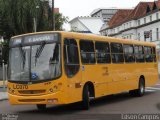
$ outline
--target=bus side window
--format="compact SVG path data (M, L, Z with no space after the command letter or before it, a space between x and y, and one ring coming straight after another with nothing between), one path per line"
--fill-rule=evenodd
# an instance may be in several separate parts
M111 63L110 51L109 44L110 43L104 42L95 42L96 53L97 63Z
M72 39L65 39L64 42L64 57L65 67L65 71L68 77L72 77L78 72L80 67L79 62L78 49L77 45L76 40Z
M145 62L144 55L144 53L143 46L139 46L135 45L134 48L136 60L136 62Z
M94 45L93 41L81 40L80 43L81 59L83 64L94 64L95 62L95 58Z
M112 58L112 62L115 63L123 63L124 61L123 53L123 49L122 44L118 43L111 43L111 48Z
M154 46L152 49L152 57L154 62L158 61L155 59L157 58L156 55L156 48Z
M144 48L145 54L145 58L146 62L153 62L152 52L152 48L150 47L145 46Z
M126 63L135 62L135 58L134 53L133 45L123 45L124 50L124 54L125 60Z

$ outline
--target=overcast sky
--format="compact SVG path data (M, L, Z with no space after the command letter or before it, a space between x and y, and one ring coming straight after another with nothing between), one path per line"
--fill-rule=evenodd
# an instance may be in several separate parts
M71 20L76 17L79 16L89 16L91 12L95 9L100 8L110 8L114 7L119 8L132 8L136 6L140 1L156 1L154 0L54 0L55 2L55 7L59 8L60 10L60 14L61 12L64 16L68 16L69 18L69 20Z

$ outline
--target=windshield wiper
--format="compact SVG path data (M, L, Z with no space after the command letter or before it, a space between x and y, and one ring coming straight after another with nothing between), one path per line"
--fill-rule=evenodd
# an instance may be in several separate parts
M46 43L47 42L43 41L39 48L38 47L35 55L35 65L36 67L37 60L41 55L44 48L46 44Z
M25 63L25 54L24 50L23 50L21 45L19 46L20 54L22 59L23 67L24 69Z

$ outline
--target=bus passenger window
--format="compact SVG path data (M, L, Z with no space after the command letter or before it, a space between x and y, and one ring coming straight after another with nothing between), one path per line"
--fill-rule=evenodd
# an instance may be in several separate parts
M123 51L122 44L116 43L111 43L111 48L112 58L112 62L115 63L123 63L124 62Z
M95 63L95 58L94 47L94 43L91 41L89 41L81 40L80 43L81 59L83 64L91 64Z
M123 45L124 50L124 54L125 60L126 63L135 62L135 58L134 53L133 45Z
M152 57L154 62L158 61L156 59L156 48L154 46L152 49Z
M64 42L64 57L65 67L65 71L68 77L72 77L73 76L78 72L80 67L79 62L78 49L76 41L73 39L65 39Z
M97 63L110 63L111 61L110 52L109 43L105 42L95 42L96 53Z
M150 47L145 46L144 48L145 54L145 58L146 62L153 62L152 52L152 48Z
M144 55L143 46L134 46L135 55L136 59L136 62L145 62Z

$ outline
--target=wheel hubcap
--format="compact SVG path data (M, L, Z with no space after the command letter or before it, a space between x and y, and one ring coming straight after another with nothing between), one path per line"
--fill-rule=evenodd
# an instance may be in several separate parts
M140 90L143 95L144 92L144 86L142 84Z

